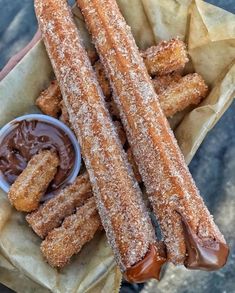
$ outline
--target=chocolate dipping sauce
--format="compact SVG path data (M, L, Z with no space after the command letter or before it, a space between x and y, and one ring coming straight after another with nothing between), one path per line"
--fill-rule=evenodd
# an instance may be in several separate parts
M134 265L126 271L124 275L126 280L130 282L138 283L142 283L152 278L159 280L160 280L160 275L161 269L164 264L166 261L165 255L164 254L160 256L157 249L154 244L151 244L149 250L145 256L141 261Z
M41 150L55 150L60 158L60 165L54 179L50 185L48 191L53 191L60 187L72 171L75 159L75 150L68 136L64 131L53 125L46 122L35 120L28 121L24 120L16 123L16 127L6 136L0 144L0 171L4 174L6 181L11 185L26 167L29 160Z
M182 216L182 222L185 236L187 252L187 257L184 264L186 268L195 270L199 270L212 271L217 270L223 267L226 263L228 256L229 252L229 248L225 243L219 242L215 240L211 240L206 243L202 243L195 233L191 229L187 221Z

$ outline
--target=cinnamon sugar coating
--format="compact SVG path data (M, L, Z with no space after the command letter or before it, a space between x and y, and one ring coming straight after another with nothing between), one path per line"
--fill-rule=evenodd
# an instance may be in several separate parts
M177 84L177 83L182 77L179 73L173 72L173 73L165 75L159 76L154 77L152 80L153 85L156 93L157 93L158 97L162 94L160 93L164 93L165 90L173 84ZM162 101L163 105L161 105L162 109L164 108L164 101L162 98Z
M61 227L57 228L50 232L46 238L41 244L41 249L42 253L47 261L51 266L61 268L65 266L70 260L73 255L78 253L85 244L91 240L98 229L100 227L101 223L96 207L95 199L93 198L87 200L87 201L84 205L77 209L76 213L71 215L65 219Z
M81 9L99 55L111 84L115 101L118 106L124 127L142 178L145 184L149 198L160 224L167 250L168 259L175 264L184 263L186 255L185 241L180 214L186 219L192 230L197 236L201 243L216 242L226 243L224 238L214 223L213 219L205 205L194 182L163 112L143 61L136 45L130 29L121 15L115 0L76 0Z
M40 200L50 183L53 179L57 171L57 167L59 166L59 159L56 153L48 150L43 150L31 158L23 172L19 175L15 182L12 185L8 193L8 197L11 203L17 210L25 212L30 212L38 208Z
M106 76L105 77L105 72L102 64L99 59L94 65L94 71L95 69L97 79L100 86L106 99L107 99L108 101L112 94L109 82Z
M158 95L160 104L164 112L167 117L171 117L178 112L183 110L191 105L195 105L199 104L201 100L207 96L208 91L208 87L202 77L199 74L195 73L193 74L188 74L183 77L179 77L178 75L157 77L152 80L155 91L160 94Z
M77 177L77 178L73 184L69 185L60 191L57 195L40 206L39 209L26 216L26 220L37 235L43 238L52 230L60 225L63 219L70 215L74 212L76 208L84 204L88 198L92 197L91 190L91 186L89 180L88 174L86 173Z
M149 74L154 76L155 75L165 75L170 73L174 71L178 71L183 69L185 65L189 60L187 56L186 46L184 42L177 38L168 41L164 41L160 42L157 46L153 46L149 48L144 52L142 54L143 59Z
M141 181L142 183L142 179L138 169L138 167L135 161L131 148L130 147L127 151L127 154L128 160L130 163L132 167L133 171L135 175L136 180L140 183Z
M150 244L155 241L155 234L146 208L141 197L141 192L130 167L123 149L105 105L104 97L96 79L96 77L82 44L78 31L73 21L71 12L65 0L35 0L35 8L39 24L49 56L62 92L64 102L68 111L71 125L80 143L86 165L99 212L107 237L116 257L117 262L123 272L146 255Z
M41 92L40 96L36 99L36 106L38 106L41 111L46 114L55 117L57 117L60 112L61 109L60 104L62 98L60 89L57 81L55 80L53 80L48 87L48 88Z

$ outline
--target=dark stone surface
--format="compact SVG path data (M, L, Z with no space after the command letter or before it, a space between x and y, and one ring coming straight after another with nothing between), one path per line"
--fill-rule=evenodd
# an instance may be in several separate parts
M194 293L199 292L228 293L235 292L235 272L234 268L235 250L234 214L235 212L235 136L235 101L233 104L213 130L212 130L204 141L190 165L190 169L197 184L210 210L214 215L220 225L230 246L231 250L229 261L227 265L222 271L218 272L212 273L203 282L203 286L195 277L195 282L187 286L182 285L178 293ZM36 30L36 20L33 11L33 0L16 0L12 1L6 0L0 0L0 70L10 57L17 52L30 41ZM209 0L207 1L235 13L235 0ZM142 289L143 285L131 285L125 282L122 287L121 293L131 293L138 292ZM7 293L14 292L0 284L0 293ZM172 291L165 291L165 293L169 293Z

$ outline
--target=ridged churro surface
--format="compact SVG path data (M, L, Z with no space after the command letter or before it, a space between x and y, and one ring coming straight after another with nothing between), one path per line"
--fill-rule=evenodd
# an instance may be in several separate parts
M115 0L76 0L85 18L88 28L92 35L95 46L111 83L115 101L119 108L121 116L133 153L156 215L159 221L166 245L169 260L175 263L184 263L186 255L186 249L185 236L182 224L182 215L201 244L212 248L216 242L224 243L225 241L215 224L200 195L185 163L176 141L158 101L157 97L145 66L130 30L120 13Z
M87 199L92 196L91 191L91 186L87 172L77 178L75 182L61 190L57 195L40 206L39 209L26 216L26 219L36 234L43 238L53 229L59 226L64 218L72 214L76 208L84 204Z
M54 80L50 83L49 87L44 90L36 100L36 104L42 112L54 117L57 117L60 112L61 109L60 104L62 98L60 89L57 81L55 80Z
M59 164L59 159L56 153L48 150L44 150L33 156L22 173L18 177L11 187L8 194L9 199L12 204L17 210L26 212L30 212L38 208L40 200L50 183L53 179L57 171L57 168Z
M149 48L144 52L142 54L143 59L147 69L150 75L165 75L170 73L174 71L178 71L183 69L185 65L188 61L187 53L185 43L179 39L176 38L169 41L164 41L160 42L157 46L153 46Z
M106 107L103 95L83 46L66 0L35 0L36 14L48 53L61 88L64 102L69 114L70 123L79 140L98 208L107 237L114 251L122 272L140 260L146 255L150 244L154 242L155 234L148 213L141 197L141 192L130 167Z
M101 223L96 207L95 199L91 198L81 207L77 209L76 213L66 218L63 223L62 226L51 231L41 245L41 250L44 256L49 264L54 267L62 267L66 265L70 260L72 256L80 251L83 246L93 238L95 233L98 229Z
M162 109L163 109L164 113L167 117L171 117L178 112L183 110L190 105L195 105L199 104L202 99L205 98L208 92L208 88L204 81L200 75L196 73L192 74L188 74L184 77L180 77L176 75L170 76L165 76L157 77L152 80L155 90L158 94L160 104ZM168 85L165 84L169 81Z

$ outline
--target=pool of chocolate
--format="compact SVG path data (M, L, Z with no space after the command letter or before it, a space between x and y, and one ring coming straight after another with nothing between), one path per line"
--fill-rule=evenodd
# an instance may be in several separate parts
M29 160L41 150L46 150L50 149L56 151L60 160L60 165L54 179L51 183L48 190L50 192L59 188L70 174L73 168L75 160L75 150L68 136L64 131L53 125L46 122L35 120L28 121L24 120L15 123L15 128L4 138L0 144L0 170L9 184L12 184L20 174L26 167Z

